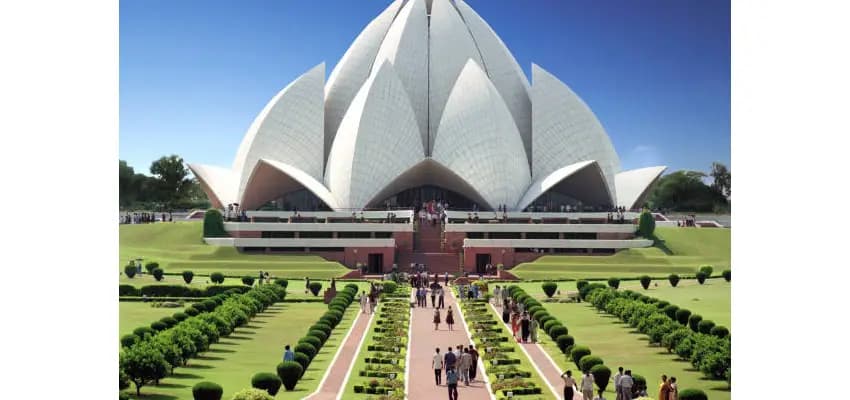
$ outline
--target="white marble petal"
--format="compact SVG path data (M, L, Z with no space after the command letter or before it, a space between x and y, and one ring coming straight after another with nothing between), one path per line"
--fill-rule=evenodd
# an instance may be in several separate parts
M632 209L643 206L647 196L652 188L667 168L666 166L655 166L651 167L623 171L616 174L617 201L617 205Z

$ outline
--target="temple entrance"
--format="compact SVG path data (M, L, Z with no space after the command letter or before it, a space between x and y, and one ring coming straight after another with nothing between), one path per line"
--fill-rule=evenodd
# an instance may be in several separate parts
M476 254L476 272L480 275L486 273L486 266L491 263L491 254Z
M448 202L450 209L457 210L471 210L475 203L459 193L433 185L427 185L418 187L407 189L392 196L383 201L381 204L396 208L412 208L418 211L421 207L423 202L427 202L433 200L444 202ZM484 209L484 205L478 204L479 208Z

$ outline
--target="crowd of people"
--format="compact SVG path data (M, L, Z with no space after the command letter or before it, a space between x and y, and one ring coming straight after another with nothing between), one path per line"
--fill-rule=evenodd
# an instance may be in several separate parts
M362 291L358 301L360 305L361 309L361 313L374 314L382 288L381 286L371 283L369 292L367 295L366 291Z
M149 212L127 212L119 216L119 224L143 224L159 222L173 222L173 217L171 213L161 213L159 217L157 213Z
M637 387L631 370L626 370L622 367L618 367L618 373L611 378L614 384L614 389L616 396L616 400L631 400L638 397L649 397L645 387ZM589 371L585 371L582 376L580 383L572 376L572 371L567 370L560 376L564 382L563 394L565 399L572 399L575 392L579 390L584 400L600 399L594 396L594 390L595 378ZM662 375L658 393L658 400L678 400L678 385L675 377L668 378L666 375Z
M448 217L446 212L448 209L448 202L433 200L422 203L421 207L417 212L420 224L427 224L436 225L437 223L444 224L448 223Z
M527 312L523 303L516 301L510 297L507 290L500 288L497 284L493 291L493 296L491 300L502 310L502 319L505 324L509 324L514 339L520 343L537 343L538 337L539 323Z
M678 219L677 220L677 226L680 227L695 227L696 225L696 216L694 215L688 215L682 218Z
M476 381L477 375L477 367L479 354L472 344L468 346L458 345L453 349L451 345L447 349L445 353L441 353L441 348L436 348L432 363L435 375L435 384L439 387L442 383L442 378L444 372L445 374L445 381L448 392L449 400L458 400L458 394L457 387L461 381L467 386Z

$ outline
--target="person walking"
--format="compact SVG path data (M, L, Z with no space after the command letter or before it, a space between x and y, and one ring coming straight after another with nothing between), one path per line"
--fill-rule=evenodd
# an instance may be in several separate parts
M669 400L669 395L671 390L670 383L669 383L666 375L661 375L661 382L659 386L659 394L658 396L659 400Z
M621 388L620 381L623 375L623 367L618 367L618 373L614 375L613 380L615 388L616 398L616 400L624 400L623 397ZM632 399L627 399L630 400Z
M520 323L521 325L521 338L523 343L524 343L528 342L529 334L529 323L530 325L529 317L527 312L523 312Z
M440 349L436 347L436 352L432 359L432 365L434 369L435 375L435 382L438 387L441 383L443 363L442 356L440 353Z
M283 360L284 362L289 361L294 361L294 359L295 353L291 350L290 345L285 345L285 350L283 356Z
M361 309L361 313L364 314L367 312L368 304L368 298L365 292L366 291L362 291L359 301Z
M472 358L470 354L468 348L464 348L459 363L460 378L466 386L469 386L469 370L471 366L472 362Z
M441 321L441 317L439 309L435 309L434 317L433 321L435 325L435 331L438 330L439 325Z
M452 350L452 346L448 346L447 351L444 355L443 360L444 361L443 366L446 372L447 381L448 379L449 371L454 369L456 367L457 359L456 355Z
M438 285L435 281L431 286L430 289L430 296L431 300L432 308L437 308L436 301L436 289Z
M560 376L564 382L564 387L563 392L564 400L572 400L574 396L575 389L577 385L576 382L572 376L571 372L572 371L568 370Z
M669 400L678 400L678 390L677 379L674 377L670 377L669 381L670 385Z
M370 314L374 314L376 307L378 297L377 295L377 291L374 290L370 293L369 298L369 304Z
M450 369L447 369L446 374L446 381L448 390L449 400L458 400L457 382L458 384L458 375L454 368Z
M445 308L444 296L445 296L444 290L443 287L438 285L437 293L438 297L438 308L442 309Z
M453 330L453 326L454 322L453 313L451 306L449 306L447 310L445 321L448 326L448 330L451 331Z
M620 387L622 398L625 400L632 400L632 391L634 384L634 380L631 374L632 374L631 370L626 370L623 376L620 377Z
M469 373L470 381L474 382L477 375L477 366L479 358L479 354L472 343L469 346L469 352L472 357L472 363L470 367Z
M594 397L593 394L594 378L588 369L582 378L581 385L581 390L584 400L593 400Z
M310 285L310 279L309 277L305 277L305 293L306 295L309 291Z
M538 333L539 323L536 319L532 318L530 320L530 339L532 343L537 343L538 339Z
M519 313L515 312L514 311L511 315L511 326L513 338L518 341L519 321Z
M496 285L493 291L493 298L491 299L496 306L501 306L501 290L499 285Z

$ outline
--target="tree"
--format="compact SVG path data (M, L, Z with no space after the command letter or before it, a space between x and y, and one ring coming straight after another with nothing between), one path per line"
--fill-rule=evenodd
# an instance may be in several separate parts
M722 194L703 182L706 174L696 171L677 171L660 178L655 190L653 191L650 202L653 207L673 210L684 211L711 212L718 208L728 207L728 201Z
M160 199L168 209L172 209L178 204L184 201L191 184L191 179L187 178L189 173L185 166L182 158L176 155L164 156L152 163L150 169L151 174L156 178L159 196Z
M731 173L725 165L719 162L713 162L712 165L710 175L713 179L712 188L725 197L731 197Z
M139 343L125 350L120 356L120 367L126 373L130 380L135 384L137 396L140 395L140 390L143 386L156 381L166 376L169 366L162 353L153 345L151 341L147 340Z
M638 231L638 235L645 238L650 239L654 237L655 221L654 217L648 209L644 209L641 213L639 218Z

